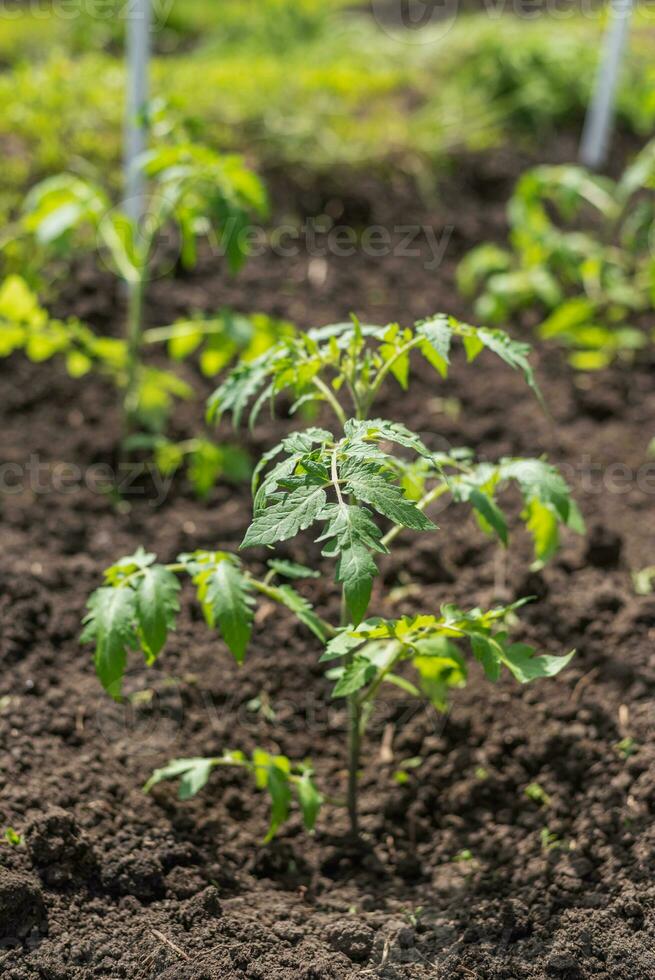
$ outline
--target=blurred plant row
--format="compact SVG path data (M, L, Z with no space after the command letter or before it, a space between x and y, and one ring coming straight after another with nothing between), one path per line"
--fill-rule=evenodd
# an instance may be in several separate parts
M169 422L176 400L193 398L193 385L170 365L194 358L202 375L214 377L238 357L247 362L294 331L292 325L252 311L190 311L179 321L146 327L151 280L196 264L201 244L209 242L234 273L247 258L249 222L268 218L267 194L252 166L293 163L298 170L367 163L412 172L420 184L454 146L490 145L509 134L543 133L581 113L587 99L600 21L540 24L509 23L498 37L489 18L472 14L458 19L444 36L424 45L403 45L342 2L266 0L244 13L237 2L222 5L220 23L206 3L173 4L157 31L160 60L153 67L162 98L153 98L148 111L151 150L140 162L148 182L147 220L136 224L117 203L123 79L118 21L81 14L71 21L26 9L6 23L15 41L29 26L45 25L52 34L44 51L25 45L21 62L6 56L0 122L8 152L0 189L10 219L0 240L4 284L0 289L0 357L21 348L35 362L61 355L74 378L95 370L114 383L123 415L123 451L151 451L164 471L187 467L196 492L207 494L221 474L244 479L250 464L241 451L201 435L177 443L169 438ZM617 359L630 360L653 340L650 315L655 297L654 217L655 143L650 143L615 181L574 166L540 166L523 173L508 204L508 246L494 242L478 245L459 265L459 287L474 303L475 318L494 326L521 320L542 339L563 344L574 368L595 371ZM124 335L106 338L74 318L54 319L44 308L70 273L74 256L88 253L117 276L130 298ZM624 124L636 132L648 127L655 113L652 77L638 33L618 111ZM165 53L182 41L193 46L191 55ZM234 151L236 142L248 146L248 161ZM169 365L155 352L164 347ZM103 50L89 56L90 44Z
M247 146L254 162L265 168L293 165L299 172L323 174L340 166L385 172L402 170L431 185L435 162L445 166L453 148L485 149L514 138L529 143L581 118L589 98L603 18L505 22L500 33L495 19L484 15L460 15L449 29L418 45L394 41L365 10L343 2L264 0L246 5L234 0L216 5L206 0L179 2L154 5L167 13L155 34L158 52L153 65L153 94L180 114L188 116L203 139L223 152ZM88 178L101 173L111 186L118 187L124 84L121 17L108 17L108 4L102 3L102 15L90 16L94 4L80 4L80 15L64 17L55 3L51 17L30 5L3 16L0 39L0 136L4 159L0 185L0 214L11 214L26 186L54 172L71 169ZM619 101L619 120L626 129L642 134L652 131L655 114L655 72L646 39L636 32Z

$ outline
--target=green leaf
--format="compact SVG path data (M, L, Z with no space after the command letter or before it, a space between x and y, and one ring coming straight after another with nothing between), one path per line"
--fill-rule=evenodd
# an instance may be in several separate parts
M555 676L568 665L575 654L575 650L564 656L543 655L535 656L535 649L524 643L516 643L504 649L503 660L516 679L525 684L537 679Z
M173 760L164 767L155 770L143 788L147 794L156 785L166 780L181 779L178 793L179 799L186 800L197 794L206 784L217 761L212 758L199 758L178 759Z
M308 831L312 831L315 827L316 821L323 802L323 798L319 792L312 779L312 773L306 770L296 784L296 791L303 818L304 826Z
M343 585L347 605L354 625L358 625L365 616L370 601L373 581L378 571L376 564L366 547L359 542L355 542L349 547L344 549L339 556L336 569L336 581Z
M559 534L557 517L550 508L540 503L537 499L533 499L526 507L526 525L534 540L535 554L538 560L544 562L553 556L559 547Z
M448 692L451 688L464 686L467 678L467 669L464 660L455 644L445 637L436 637L418 641L414 646L418 655L413 657L412 664L419 674L421 689L437 710L442 711L446 710L448 703Z
M332 697L346 697L354 693L371 682L377 673L377 668L366 657L360 656L355 656L352 662L346 667L332 692Z
M425 342L421 347L421 352L431 365L445 378L448 372L450 348L453 334L448 317L444 315L440 315L430 320L424 321L417 325L417 335L425 337Z
M270 795L272 804L269 830L265 839L265 843L269 843L275 836L282 824L288 819L292 797L287 773L274 764L269 767L268 775L267 788Z
M212 759L205 759L203 760L198 760L196 765L188 770L181 776L178 794L179 800L187 800L191 798L204 788L207 783L215 764Z
M336 580L344 586L347 605L356 626L365 615L370 599L373 580L377 574L377 567L370 553L370 549L381 553L386 550L381 542L381 533L368 510L362 507L343 503L328 506L322 515L328 519L327 527L318 541L330 541L324 550L326 556L338 556L336 572Z
M254 598L249 594L250 585L235 560L230 557L225 557L207 570L200 571L195 579L198 589L198 596L203 608L208 624L212 627L218 626L227 645L238 663L243 662L252 631Z
M644 596L651 594L653 590L653 582L655 579L655 566L649 566L632 573L632 579L635 591L637 595Z
M502 663L498 655L497 646L484 635L477 635L473 634L470 638L471 646L475 657L481 664L488 679L495 683L500 677Z
M358 500L369 504L376 510L395 524L416 530L437 530L436 525L411 501L406 498L404 492L386 476L379 472L379 468L374 464L359 463L358 467L342 474L346 480L346 493L352 493Z
M152 663L160 653L165 643L169 629L173 629L179 608L178 595L181 586L175 575L163 565L154 565L145 569L137 587L137 617L140 637L149 662Z
M530 459L515 459L513 460L503 460L500 465L500 474L502 479L515 479L528 503L533 498L552 509L563 523L568 523L571 506L571 493L570 489L555 467L542 460Z
M344 429L346 437L353 440L366 440L375 441L386 440L410 449L427 458L431 458L431 454L418 435L410 430L401 423L391 421L379 418L368 420L357 420L351 419L347 421Z
M365 642L363 636L354 635L349 628L340 630L327 644L325 651L321 657L319 663L327 662L344 657Z
M321 486L310 485L299 487L287 495L279 502L268 507L255 517L244 538L241 548L259 545L269 545L289 539L301 531L307 529L317 518L325 506L327 499L325 491Z
M354 543L358 542L377 552L386 553L388 549L381 543L382 533L374 521L371 513L367 508L350 504L343 503L327 505L321 517L327 521L327 525L323 533L316 541L320 542L332 540L332 544L327 544L323 552L326 557L333 557L341 550L352 547Z
M471 504L484 520L497 534L504 545L507 546L508 542L508 530L506 521L502 512L491 496L478 489L473 489L470 494L468 499Z
M223 414L229 411L232 415L235 427L239 425L243 413L248 403L260 390L266 382L274 367L274 358L270 354L251 362L241 362L234 371L230 373L224 383L218 387L208 401L207 408L207 418L210 423L218 423Z
M502 330L482 327L477 330L477 339L488 349L495 353L506 363L513 368L522 372L528 384L541 400L541 394L535 380L533 370L528 360L531 349L530 345L525 343L514 340Z
M268 773L272 759L271 754L260 748L254 748L252 755L252 760L254 768L255 786L261 790L266 789L268 782Z
M85 628L81 638L83 642L94 641L96 645L95 656L96 671L103 686L115 700L121 697L122 681L125 669L128 649L137 649L138 643L135 627L137 611L137 596L133 589L126 587L122 588L102 587L92 594L88 602L88 613L84 620Z

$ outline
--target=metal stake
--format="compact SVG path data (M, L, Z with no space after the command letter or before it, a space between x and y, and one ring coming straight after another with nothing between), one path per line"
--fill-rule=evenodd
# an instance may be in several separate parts
M580 162L591 169L598 169L604 165L608 156L615 111L615 102L622 60L627 41L634 4L634 0L611 0L611 19L606 30L601 61L596 78L594 94L586 118L580 149Z
M145 184L142 171L135 163L146 149L147 128L144 114L148 99L149 64L151 53L151 0L127 0L126 26L127 72L127 89L124 150L125 198L124 208L129 217L136 222L141 218L145 202Z

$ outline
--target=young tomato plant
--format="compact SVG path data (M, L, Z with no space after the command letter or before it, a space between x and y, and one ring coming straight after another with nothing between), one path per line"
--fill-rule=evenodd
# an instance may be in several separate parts
M655 269L650 236L655 218L655 140L642 151L617 182L574 166L542 166L529 171L521 178L509 203L510 249L487 243L477 247L465 257L459 268L459 286L466 296L477 296L476 314L489 323L505 322L510 315L537 308L546 316L538 330L544 339L554 338L570 350L569 361L580 370L602 369L616 357L628 358L648 343L648 323L643 316L652 310Z
M178 611L179 576L190 576L209 626L218 629L237 662L242 663L252 633L256 600L261 595L293 612L319 641L335 698L346 698L348 713L347 763L348 769L347 805L352 833L359 833L357 796L361 746L376 698L384 685L393 685L444 710L450 690L466 683L468 668L464 653L468 649L492 682L506 669L521 683L557 674L573 656L550 656L509 638L509 628L524 600L489 610L463 610L449 603L439 611L397 618L371 616L369 610L379 556L387 554L398 535L406 531L435 533L438 529L429 515L430 504L445 495L472 508L483 530L508 543L508 522L497 495L508 482L516 483L524 499L523 519L533 536L537 561L544 562L556 551L560 526L583 530L582 520L563 478L544 460L504 459L495 464L476 463L470 451L436 452L400 422L372 417L375 399L389 376L408 386L413 352L421 354L443 377L447 376L452 341L461 340L471 361L486 348L523 374L528 384L537 391L525 344L514 342L502 330L478 329L441 315L410 328L361 326L357 321L316 330L282 341L259 359L236 366L210 400L209 418L230 413L237 425L251 402L251 424L263 407L285 391L293 396L292 412L309 402L325 403L333 412L336 428L309 427L288 436L264 454L253 476L254 514L240 547L271 548L311 529L326 558L334 563L334 580L342 598L339 620L328 623L287 580L316 576L319 572L272 558L263 577L247 570L235 554L202 551L180 556L173 565L156 564L155 556L141 551L108 569L104 585L90 597L84 639L95 643L95 668L109 693L119 698L128 650L141 648L149 665L159 656ZM230 752L218 758L177 760L156 772L149 784L182 776L182 796L196 792L216 766L245 765L272 794L274 830L287 817L294 785L309 826L322 799L307 769L264 754L251 761Z
M158 272L158 248L165 230L176 229L182 263L188 268L196 264L199 239L219 240L222 235L222 246L231 270L238 270L247 256L246 230L252 214L264 215L267 210L266 192L256 176L238 156L218 154L210 148L187 140L147 152L140 163L148 180L148 196L143 205L144 217L138 221L113 204L107 192L96 184L68 173L46 179L31 190L24 202L23 228L52 253L64 255L72 245L94 248L127 287L128 307L125 335L126 357L124 388L124 410L127 427L152 422L153 409L166 410L171 396L189 394L182 383L164 385L161 377L154 380L143 364L144 330L144 309L147 285ZM225 333L225 325L214 320L194 325L193 337L204 330L209 338ZM181 348L188 332L183 325L167 329L164 340L176 340ZM159 390L164 391L163 404L156 405Z

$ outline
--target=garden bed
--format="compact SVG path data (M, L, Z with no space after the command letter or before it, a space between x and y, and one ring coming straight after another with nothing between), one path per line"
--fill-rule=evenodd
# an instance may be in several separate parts
M587 540L572 536L544 572L529 572L530 546L518 528L508 565L475 525L454 508L436 514L440 536L410 539L381 565L387 601L378 611L400 615L454 600L465 606L536 595L524 612L524 637L555 654L578 648L573 664L554 680L523 688L507 680L494 687L476 673L446 718L393 697L385 702L366 746L361 808L365 848L349 847L345 813L325 811L312 838L295 818L272 845L263 846L267 806L238 774L217 772L201 796L180 804L168 785L145 797L139 789L154 767L173 757L264 745L296 759L312 756L320 783L336 795L344 793L344 712L331 702L316 642L289 614L262 605L249 658L241 670L187 602L177 631L154 672L130 665L128 691L149 691L125 710L105 698L78 637L85 601L109 563L141 544L165 560L197 547L236 547L250 519L247 491L220 485L207 504L196 501L180 479L156 508L152 480L142 473L121 503L88 485L113 458L118 423L111 389L15 358L1 365L3 463L15 463L25 489L3 495L0 612L1 827L13 827L25 839L21 846L3 845L0 888L0 971L7 980L113 978L336 980L369 975L387 980L577 978L640 980L655 975L653 710L655 599L634 596L629 570L653 564L650 530L655 512L655 466L645 466L647 445L655 432L654 359L646 352L636 366L576 377L558 351L540 349L534 360L553 418L546 416L517 376L490 358L475 373L458 360L447 384L424 372L409 396L387 387L388 413L424 436L432 447L470 445L484 458L545 453L565 470L589 526ZM430 241L418 236L423 255L255 257L238 279L226 283L208 260L193 276L154 287L154 317L163 324L189 308L227 304L287 317L305 327L340 320L352 309L370 321L412 320L441 309L467 316L453 284L456 260L477 241L503 237L505 200L524 161L504 152L462 164L429 210L406 187L318 191L278 185L278 207L309 215L333 208L336 222L451 228L443 263L429 269ZM112 283L82 270L62 302L102 327L117 323L120 302ZM307 594L323 614L335 599L328 575L309 584ZM288 426L283 420L242 438L257 454ZM298 541L284 547L285 556L305 563L318 560L318 549ZM192 430L202 412L197 404L181 414L179 434ZM408 759L422 761L402 784L393 776ZM80 467L60 483L51 469L62 462ZM573 140L550 149L552 159L572 157ZM201 397L208 386L189 369Z

